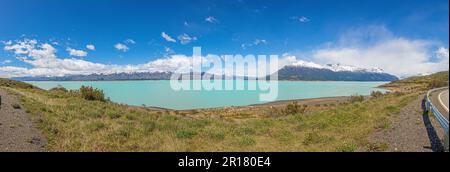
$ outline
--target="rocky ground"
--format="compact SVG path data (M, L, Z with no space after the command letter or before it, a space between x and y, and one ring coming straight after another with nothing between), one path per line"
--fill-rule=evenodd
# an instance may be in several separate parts
M21 106L19 101L18 96L8 94L6 90L0 87L1 104L0 115L0 152L32 152L45 151L44 146L46 144L46 140L44 138L41 134L39 130L34 127L29 115Z

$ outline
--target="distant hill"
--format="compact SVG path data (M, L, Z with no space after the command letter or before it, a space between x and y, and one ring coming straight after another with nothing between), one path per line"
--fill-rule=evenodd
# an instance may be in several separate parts
M382 72L378 71L357 70L353 71L347 70L334 70L326 68L317 68L301 66L286 66L278 71L278 80L296 80L319 81L394 81L399 79L396 76Z
M142 73L123 73L105 74L101 74L79 75L70 75L58 77L20 77L10 78L12 79L22 81L101 81L124 80L169 80L172 73L170 72L146 72Z
M405 89L410 90L408 91L423 90L429 90L435 88L443 87L449 85L449 71L441 71L443 72L438 72L433 74L422 76L415 76L396 81L383 85L382 87L391 89L392 90L398 90L398 88Z
M300 61L293 65L284 67L278 71L278 80L292 80L315 81L394 81L399 79L396 76L383 72L383 70L378 68L368 69L361 68L336 64L332 65L331 64L324 66L309 62ZM125 73L103 74L77 75L72 75L57 77L21 77L11 78L11 79L23 81L95 81L128 80L169 80L173 72L144 72L142 73ZM206 74L204 73L191 74L191 78L193 75L197 78ZM217 78L233 78L230 76L214 76ZM249 78L245 77L243 78L247 79Z

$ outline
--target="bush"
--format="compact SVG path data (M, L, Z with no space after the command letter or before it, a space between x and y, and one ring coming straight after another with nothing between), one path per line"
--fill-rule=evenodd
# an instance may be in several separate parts
M59 85L58 86L50 89L49 91L54 92L64 92L65 93L69 91L65 88Z
M81 86L80 91L82 97L87 100L101 101L105 101L105 99L104 94L102 90L98 89L88 86Z
M364 96L360 95L353 95L350 97L350 101L351 103L360 102L364 101Z
M377 98L381 98L383 95L383 93L379 91L372 91L371 94L372 97Z
M297 114L301 114L304 113L307 107L308 106L302 106L297 104L297 102L293 102L293 103L288 104L284 110L284 113L287 115Z
M434 80L433 79L429 85L429 87L430 89L443 87L448 86L448 83L444 81L435 79Z

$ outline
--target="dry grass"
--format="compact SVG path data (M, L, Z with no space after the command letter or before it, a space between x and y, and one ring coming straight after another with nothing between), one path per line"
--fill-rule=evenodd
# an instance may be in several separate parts
M382 87L395 91L406 92L412 93L413 92L429 90L430 89L439 87L448 86L449 76L449 71L442 71L444 72L439 72L431 75L418 77L412 77L397 81L392 82L384 85Z
M106 101L89 101L68 92L60 91L47 91L26 87L2 87L16 94L20 94L22 98L22 107L32 114L33 119L47 138L49 142L46 148L50 151L346 151L355 151L362 147L370 147L367 138L374 130L382 128L389 128L389 117L396 114L403 107L422 93L421 91L411 92L395 92L383 94L377 94L376 98L356 98L344 103L313 106L305 106L296 104L247 108L230 108L184 111L156 110L122 105ZM405 88L412 85L398 82L398 88ZM371 146L375 150L382 149L385 145Z
M96 101L87 101L82 98L65 93L31 89L9 89L12 91L22 95L23 105L32 115L38 126L48 138L49 142L47 149L51 151L355 151L357 147L368 144L366 139L369 133L381 125L389 115L395 112L417 95L407 94L398 96L391 93L377 99L359 101L315 110L305 113L302 105L294 105L280 106L271 110L263 109L259 112L255 110L241 110L234 115L228 114L220 114L220 112L231 112L224 110L199 110L191 113L170 111L158 111L106 102ZM265 115L279 112L283 115Z

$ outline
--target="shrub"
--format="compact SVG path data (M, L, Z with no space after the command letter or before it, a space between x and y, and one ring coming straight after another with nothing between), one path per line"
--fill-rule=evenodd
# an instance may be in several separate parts
M371 96L375 98L379 98L383 96L383 93L379 91L372 91L371 94Z
M59 85L58 86L50 89L49 91L54 92L64 92L64 93L69 91L65 88Z
M351 103L360 102L364 101L364 96L360 95L354 95L350 96L350 101Z
M88 86L81 86L80 91L82 97L87 100L101 101L105 101L105 99L104 94L102 90L98 89Z
M444 81L435 79L434 80L433 79L429 85L429 86L430 89L443 87L445 86L448 86L448 83Z
M299 114L304 113L306 109L307 106L302 106L297 104L297 102L292 103L288 104L284 110L284 112L286 115Z

